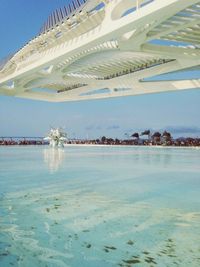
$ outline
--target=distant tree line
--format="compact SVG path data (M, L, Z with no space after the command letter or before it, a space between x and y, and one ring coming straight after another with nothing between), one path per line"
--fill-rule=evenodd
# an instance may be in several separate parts
M134 133L130 135L126 133L125 134L126 138L125 139L121 139L115 138L115 139L104 136L100 137L102 138L88 140L78 139L74 140L69 138L66 142L66 143L71 144L84 144L107 145L133 145L156 146L160 145L165 146L199 146L200 148L200 138L195 138L189 137L185 138L181 137L174 139L171 134L171 133L167 131L163 131L162 133L158 131L152 132L150 130L146 130L140 133L138 132L134 132ZM0 145L47 145L48 143L49 142L45 142L42 138L41 140L35 139L27 140L25 137L23 140L17 141L11 138L2 138L4 137L0 138ZM141 137L146 136L146 139Z

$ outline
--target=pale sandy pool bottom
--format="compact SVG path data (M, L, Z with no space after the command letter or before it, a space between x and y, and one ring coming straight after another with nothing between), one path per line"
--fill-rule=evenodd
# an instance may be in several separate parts
M34 267L69 266L75 267L144 266L200 266L200 216L199 199L200 191L199 163L200 151L155 150L126 148L104 148L100 151L95 148L74 148L57 152L38 148L27 149L3 151L5 159L0 161L1 167L1 211L0 225L1 229L0 240L0 267L12 266ZM7 169L8 157L12 162L11 168ZM52 157L58 161L53 169ZM57 153L62 155L59 162ZM32 161L32 165L26 165ZM23 160L24 164L19 165Z

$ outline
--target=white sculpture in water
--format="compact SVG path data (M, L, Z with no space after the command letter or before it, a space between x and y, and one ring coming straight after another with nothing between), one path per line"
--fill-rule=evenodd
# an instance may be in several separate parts
M64 143L67 139L67 134L62 130L64 129L58 128L51 128L50 132L48 136L44 138L44 140L48 140L49 141L49 145L52 147L64 147Z

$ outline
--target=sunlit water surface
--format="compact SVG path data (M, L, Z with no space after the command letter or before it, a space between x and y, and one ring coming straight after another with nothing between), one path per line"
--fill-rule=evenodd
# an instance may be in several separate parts
M192 149L183 149L139 147L84 147L76 146L63 149L51 149L47 147L0 147L0 267L12 266L29 267L105 267L118 266L133 267L137 266L160 267L165 266L200 267L200 150Z

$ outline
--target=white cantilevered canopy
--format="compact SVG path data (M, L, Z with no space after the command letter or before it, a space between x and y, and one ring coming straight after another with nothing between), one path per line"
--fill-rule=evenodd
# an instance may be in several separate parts
M103 98L189 89L200 88L200 78L190 79L185 77L180 80L176 80L168 78L158 78L155 76L178 72L184 72L188 70L199 70L200 62L200 0L169 0L165 1L161 0L74 0L66 7L58 9L52 13L42 27L39 34L30 41L16 53L0 63L0 94L56 102Z

